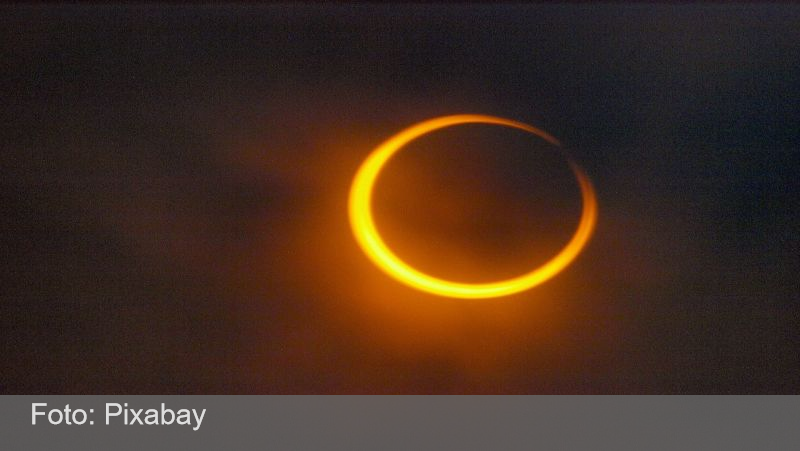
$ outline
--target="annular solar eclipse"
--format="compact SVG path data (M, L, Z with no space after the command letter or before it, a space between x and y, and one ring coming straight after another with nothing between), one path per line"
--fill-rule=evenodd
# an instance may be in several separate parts
M373 150L359 168L353 180L349 195L349 220L356 241L369 259L388 275L406 285L431 294L456 298L492 298L510 295L527 290L548 280L560 272L576 258L589 240L597 219L597 202L593 186L585 173L569 156L565 156L579 184L582 198L582 212L575 232L563 248L546 263L522 275L508 279L487 283L466 283L441 279L421 272L400 259L386 244L377 229L372 214L372 197L373 187L386 163L407 144L424 135L443 128L464 124L489 124L509 127L525 131L537 136L552 144L560 146L559 141L547 133L533 126L505 118L484 115L462 114L434 118L413 125L392 136Z

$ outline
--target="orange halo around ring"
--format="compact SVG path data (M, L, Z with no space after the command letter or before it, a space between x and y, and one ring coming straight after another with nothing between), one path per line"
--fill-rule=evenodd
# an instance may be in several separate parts
M408 265L390 250L378 232L372 216L371 205L373 187L381 170L391 157L411 141L435 130L459 124L476 123L502 125L530 132L555 145L561 145L556 139L542 130L520 122L492 116L466 114L439 117L418 123L396 134L377 147L360 166L353 181L349 196L349 216L351 227L357 242L369 258L382 270L395 279L411 287L436 295L459 298L489 298L509 295L529 289L553 277L574 260L590 238L597 219L597 203L593 187L585 173L572 161L568 159L570 166L578 181L582 195L583 209L577 229L570 240L560 252L543 265L523 275L497 282L474 284L449 281L425 274Z

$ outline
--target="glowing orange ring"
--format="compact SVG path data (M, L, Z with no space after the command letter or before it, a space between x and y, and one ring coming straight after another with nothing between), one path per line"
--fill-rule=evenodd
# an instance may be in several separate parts
M376 148L361 165L354 178L349 195L349 217L352 230L357 242L369 258L382 270L395 279L411 287L437 295L459 298L486 298L510 295L529 289L553 277L573 261L590 238L597 219L597 203L593 187L585 173L568 157L568 162L578 181L582 195L583 209L577 229L569 242L555 257L532 271L517 277L496 282L476 284L454 282L433 277L416 270L404 262L391 251L379 235L372 216L371 205L373 186L382 168L393 155L414 139L433 131L455 125L471 123L496 124L524 130L538 136L555 145L561 145L556 139L542 130L526 124L503 118L481 115L453 115L431 119L415 124L391 137Z

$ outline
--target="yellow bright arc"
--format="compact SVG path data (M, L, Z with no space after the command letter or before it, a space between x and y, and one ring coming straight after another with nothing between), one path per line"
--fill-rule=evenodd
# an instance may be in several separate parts
M360 166L352 184L349 196L349 216L351 227L357 242L369 258L382 270L395 279L414 288L436 295L459 298L489 298L509 295L529 289L553 277L573 261L590 238L597 219L597 203L593 187L585 173L572 161L568 159L579 184L582 195L583 209L577 229L571 239L561 251L545 264L521 276L495 282L475 284L454 282L434 277L421 272L408 265L390 250L377 231L372 215L371 204L373 187L383 167L392 156L413 140L433 131L454 125L474 123L502 125L530 132L555 145L561 145L554 137L537 128L517 121L491 116L466 114L440 117L420 122L396 134L377 147Z

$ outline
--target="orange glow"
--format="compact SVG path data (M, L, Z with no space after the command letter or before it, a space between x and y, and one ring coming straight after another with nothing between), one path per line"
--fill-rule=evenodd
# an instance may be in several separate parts
M415 124L391 137L376 148L360 166L353 181L349 196L349 217L351 227L357 242L369 258L388 275L409 286L436 295L458 298L490 298L510 295L532 288L555 276L575 259L590 238L597 219L597 204L594 190L586 174L570 159L569 164L577 179L582 194L583 210L576 232L562 250L542 266L520 276L495 282L478 284L462 283L440 279L420 272L404 262L388 248L378 232L373 219L371 205L373 187L383 167L391 157L411 141L438 129L461 124L476 123L500 125L527 131L555 145L561 145L554 137L535 127L508 119L482 115L451 115L432 119Z

